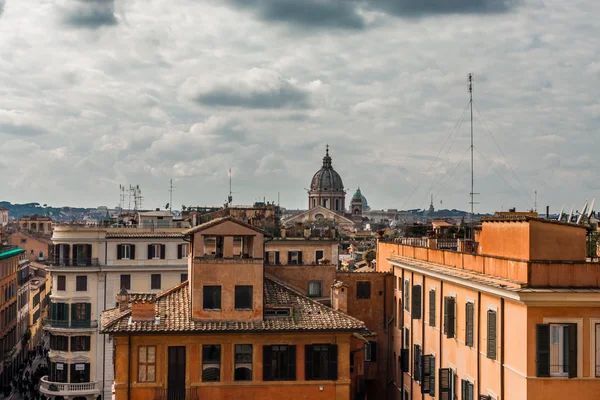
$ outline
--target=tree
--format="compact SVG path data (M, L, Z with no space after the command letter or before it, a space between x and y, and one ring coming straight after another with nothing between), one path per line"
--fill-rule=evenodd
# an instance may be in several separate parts
M372 249L364 252L362 257L363 261L366 261L369 265L376 257L376 250Z

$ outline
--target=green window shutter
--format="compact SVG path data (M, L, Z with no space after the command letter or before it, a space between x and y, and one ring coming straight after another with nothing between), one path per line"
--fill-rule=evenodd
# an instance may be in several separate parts
M50 303L50 319L52 320L56 320L57 318L57 304L55 303Z
M421 287L420 285L416 285L412 287L412 319L421 319L421 308L422 310L421 303L422 303L421 298Z
M416 344L414 346L414 350L413 354L414 358L413 367L413 377L415 381L420 382L421 382L421 349L420 345Z
M288 251L288 257L287 264L290 265L291 263L292 256L292 252L290 251Z
M429 394L431 391L430 381L431 367L431 355L421 355L420 367L421 371L420 372L422 382L421 389L421 393Z
M311 380L313 377L313 346L311 345L306 345L304 346L305 350L305 380Z
M153 245L149 244L147 247L147 259L151 259L154 258L154 249Z
M444 311L443 326L443 330L444 334L447 334L448 330L448 315L449 301L449 297L445 297L444 300L444 308L443 313Z
M404 372L408 373L410 368L409 363L409 349L404 348L406 349L401 349L400 358L401 367L401 371Z
M474 385L470 382L467 381L467 399L470 400L474 400Z
M435 387L436 389L435 382L435 374L436 370L435 365L435 356L431 355L430 356L430 360L429 379L429 394L433 397L435 397Z
M280 260L279 253L280 255L279 251L276 251L275 254L275 264L278 265L280 264Z
M337 380L338 378L338 346L334 344L330 345L329 346L329 372L328 370L330 380Z
M439 396L440 400L453 400L451 396L451 370L448 368L439 368Z
M263 345L263 380L267 381L272 380L272 347L269 345Z
M130 244L130 258L131 260L135 260L135 246L134 244Z
M288 374L289 380L296 380L296 346L294 345L289 345L288 348Z
M183 257L183 253L182 248L183 244L178 244L177 247L177 257L178 259L182 259Z
M429 295L429 325L433 327L435 327L435 312L436 294L435 290L430 290Z
M165 259L166 257L166 245L162 244L160 246L160 259Z
M577 378L577 366L578 362L577 357L577 324L568 324L567 328L568 336L568 378Z
M76 321L77 317L77 303L74 303L70 305L71 311L71 322Z
M446 332L448 338L454 338L455 336L455 321L456 317L455 312L455 299L452 297L448 297L447 322Z
M472 347L474 346L474 304L469 301L466 305L466 334L465 342L467 346Z
M497 347L496 345L497 341L497 316L496 311L488 310L487 315L488 319L487 334L487 358L494 360L496 359L496 355Z
M538 324L536 327L536 377L550 377L550 324Z
M122 258L122 246L123 245L119 244L117 246L117 260L121 260Z
M298 251L298 263L299 265L303 265L302 251Z
M461 400L468 400L467 390L468 382L468 381L464 380L461 380Z
M91 303L85 303L85 314L86 318L84 318L88 321L91 320Z

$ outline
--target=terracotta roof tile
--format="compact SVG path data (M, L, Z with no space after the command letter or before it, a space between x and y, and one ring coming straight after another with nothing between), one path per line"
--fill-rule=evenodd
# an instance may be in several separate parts
M264 299L266 308L275 307L289 307L292 311L290 316L268 317L258 321L246 320L220 321L210 320L195 321L191 319L189 285L187 281L156 296L155 309L155 314L158 318L153 321L131 321L131 308L121 311L117 308L107 310L102 313L101 324L101 332L106 333L163 332L228 332L241 331L245 332L284 331L363 331L367 329L363 322L315 301L288 287L281 283L267 278L264 282ZM142 294L134 294L131 299L138 299Z

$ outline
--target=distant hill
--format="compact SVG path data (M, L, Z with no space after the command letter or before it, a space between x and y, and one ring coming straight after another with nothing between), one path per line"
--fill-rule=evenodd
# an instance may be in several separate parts
M53 207L46 204L35 203L15 204L4 201L0 201L0 207L3 207L9 210L9 216L13 218L18 219L24 216L28 216L36 214L44 216L48 216L58 221L68 221L74 218L80 219L87 215L97 213L97 209L95 208L62 207Z

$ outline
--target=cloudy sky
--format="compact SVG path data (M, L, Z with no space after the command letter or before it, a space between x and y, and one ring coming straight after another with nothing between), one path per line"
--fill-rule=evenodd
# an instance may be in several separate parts
M169 178L175 181L174 205L217 205L227 200L229 167L233 170L234 204L249 204L258 199L277 200L278 191L283 207L307 207L306 187L321 164L327 142L330 146L334 164L351 196L358 185L374 208L426 208L433 193L436 207L468 209L470 185L469 126L467 74L474 73L475 181L479 211L532 207L536 189L539 205L550 205L552 210L600 195L597 161L600 106L599 1L584 0L251 0L0 0L0 200L84 206L117 205L120 185L140 184L146 207L164 206L168 201Z

